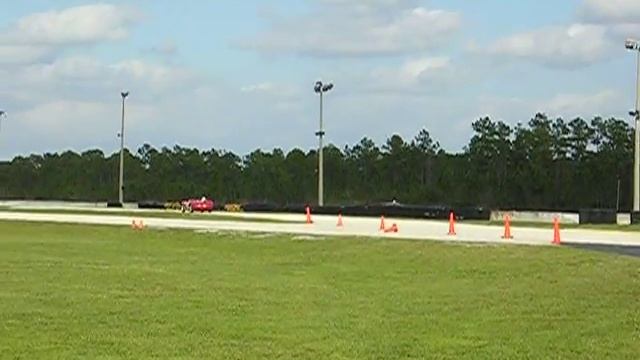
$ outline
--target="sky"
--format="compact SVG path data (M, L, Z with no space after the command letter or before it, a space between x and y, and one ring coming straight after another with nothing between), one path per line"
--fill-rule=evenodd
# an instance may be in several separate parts
M223 149L245 154L256 149L316 148L320 99L313 91L314 81L334 82L335 88L325 96L326 141L341 147L355 144L366 135L380 144L395 133L410 141L423 127L448 151L460 151L472 136L471 123L484 115L510 124L525 123L537 112L564 118L618 117L629 121L627 113L635 104L635 56L624 48L625 38L640 37L640 0L297 0L189 1L149 0L96 2L72 0L7 1L0 12L0 110L7 111L0 127L0 161L34 153L103 149L107 154L118 150L122 91L130 91L126 104L126 146L134 150L146 142L156 147L179 145Z

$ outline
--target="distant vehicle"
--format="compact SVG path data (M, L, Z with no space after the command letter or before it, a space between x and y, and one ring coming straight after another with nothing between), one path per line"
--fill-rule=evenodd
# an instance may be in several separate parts
M214 209L214 201L205 197L198 199L189 199L181 201L181 208L182 212L212 212Z

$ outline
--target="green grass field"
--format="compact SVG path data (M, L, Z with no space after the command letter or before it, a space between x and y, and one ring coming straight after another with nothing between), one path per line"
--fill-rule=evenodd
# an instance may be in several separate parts
M192 359L425 359L637 359L640 352L640 263L638 259L565 248L451 245L442 243L356 239L322 239L240 234L198 234L186 231L155 231L135 232L126 228L0 222L0 358L42 359L161 358Z

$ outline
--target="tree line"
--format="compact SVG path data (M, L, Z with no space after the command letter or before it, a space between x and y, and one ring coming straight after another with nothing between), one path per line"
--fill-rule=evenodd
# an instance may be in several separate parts
M589 121L579 118L567 121L537 113L530 121L513 126L485 117L472 123L473 135L461 153L445 152L425 128L409 141L395 134L380 145L366 137L356 144L342 148L329 144L325 149L325 202L329 204L361 204L397 199L400 203L455 205L474 205L505 208L565 210L592 207L630 209L632 195L633 129L623 120L597 117ZM286 153L277 148L269 152L256 150L242 157L228 151L216 149L203 150L178 146L157 149L145 143L134 153L125 150L125 196L127 201L172 200L206 195L220 202L271 202L283 204L315 203L317 199L317 151L294 149ZM106 201L117 199L119 153L107 156L99 149L79 153L70 151L17 157L0 165L0 198Z

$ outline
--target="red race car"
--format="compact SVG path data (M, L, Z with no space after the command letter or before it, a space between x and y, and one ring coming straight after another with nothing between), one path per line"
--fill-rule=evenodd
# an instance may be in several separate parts
M214 209L214 201L206 198L205 196L200 199L191 199L183 200L181 203L182 212L212 212Z

